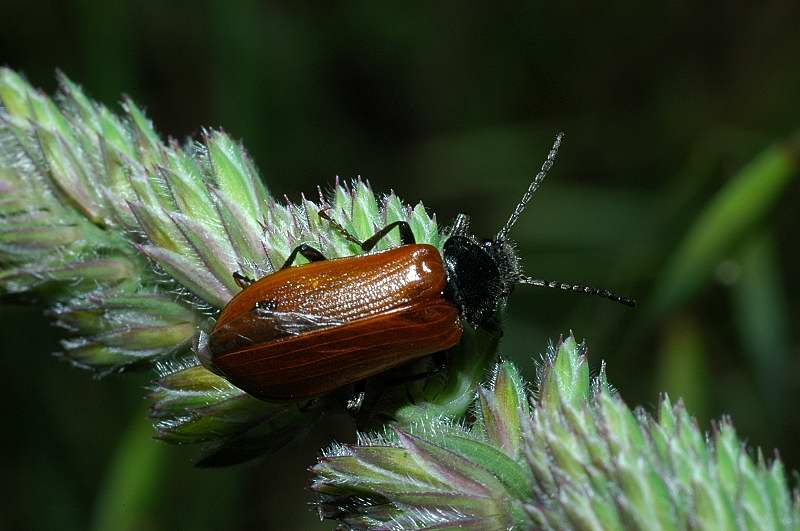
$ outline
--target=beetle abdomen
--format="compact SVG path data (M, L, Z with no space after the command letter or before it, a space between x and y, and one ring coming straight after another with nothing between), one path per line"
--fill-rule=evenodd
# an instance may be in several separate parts
M462 334L457 307L443 297L447 281L441 254L431 245L407 245L379 253L317 262L281 270L250 285L224 308L208 340L208 353L214 366L234 384L256 396L269 399L305 398L322 394L417 358L449 348L458 343Z
M327 260L284 269L262 278L234 297L223 310L215 326L215 330L241 315L254 309L257 303L269 303L274 311L317 315L346 322L376 315L424 298L441 296L446 284L446 276L442 259L437 249L429 245L420 244L403 246L379 253Z
M237 386L257 397L276 400L308 398L329 392L345 385L380 373L414 359L450 348L459 342L462 334L457 307L443 300L439 303L408 306L375 316L320 330L255 345L248 348L223 354L214 358L215 365Z

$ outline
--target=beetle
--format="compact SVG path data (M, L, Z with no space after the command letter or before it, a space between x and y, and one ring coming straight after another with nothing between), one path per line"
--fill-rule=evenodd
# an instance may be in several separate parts
M529 278L522 273L516 253L507 236L551 168L564 135L559 133L546 159L506 223L494 238L479 241L469 232L467 216L459 213L441 253L431 245L416 243L408 221L392 222L364 242L357 240L323 210L319 214L347 239L359 245L364 254L328 260L312 246L303 243L292 251L281 269L254 282L235 272L234 276L243 290L224 307L209 335L201 340L200 352L207 365L247 393L265 400L289 400L312 399L421 357L442 352L460 343L464 324L494 332L499 331L498 315L516 284L528 284L597 295L634 307L635 301L612 292L587 286ZM401 246L379 252L371 252L381 239L395 228L400 234ZM299 254L310 263L291 267ZM358 407L360 400L348 406Z

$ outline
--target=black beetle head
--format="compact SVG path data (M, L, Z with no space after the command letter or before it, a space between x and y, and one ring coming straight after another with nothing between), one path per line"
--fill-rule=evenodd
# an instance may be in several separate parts
M459 214L451 230L451 235L444 244L443 255L448 274L448 296L459 308L464 319L474 326L492 330L498 328L498 312L505 307L508 297L517 284L529 284L597 295L631 306L635 306L635 301L608 291L587 286L529 278L522 273L517 255L512 242L508 238L509 232L532 198L552 166L564 133L559 133L544 163L506 223L494 238L480 241L470 234L467 215Z
M465 320L474 326L492 328L497 318L497 312L503 308L520 275L517 256L509 242L493 240L479 241L466 232L467 222L466 216L462 214L457 219L453 234L445 243L443 251L444 259L448 274L448 284L449 296L460 309Z

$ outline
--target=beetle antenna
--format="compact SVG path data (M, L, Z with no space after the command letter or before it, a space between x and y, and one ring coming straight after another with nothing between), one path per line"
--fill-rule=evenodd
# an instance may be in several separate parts
M325 220L329 223L347 240L360 246L364 243L359 240L354 236L344 227L329 215L327 211L331 208L324 208L317 213L319 217Z
M540 170L534 178L520 201L503 227L496 236L495 241L500 242L504 241L513 226L521 215L553 165L556 156L564 136L564 132L559 132Z
M550 288L557 288L562 290L599 296L625 305L631 307L636 307L636 299L632 299L605 289L599 289L584 285L573 284L557 281L550 281L523 276L520 276L517 280L518 283Z

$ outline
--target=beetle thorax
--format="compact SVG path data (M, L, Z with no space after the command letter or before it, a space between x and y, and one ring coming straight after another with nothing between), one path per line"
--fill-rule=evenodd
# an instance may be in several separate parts
M505 241L487 240L480 242L471 236L463 234L453 234L444 245L444 258L448 274L448 295L459 308L464 319L472 325L490 329L496 329L498 312L503 309L519 275L518 259L512 245Z

